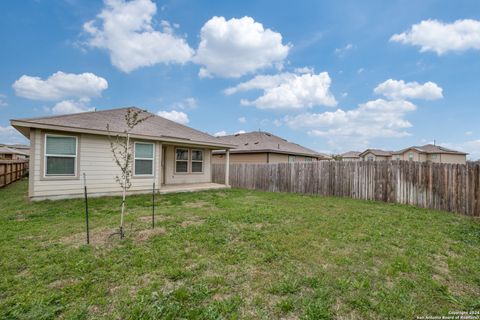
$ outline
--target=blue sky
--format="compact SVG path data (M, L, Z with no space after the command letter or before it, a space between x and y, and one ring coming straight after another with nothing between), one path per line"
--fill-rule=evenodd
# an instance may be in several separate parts
M472 159L480 158L480 1L306 1L293 3L289 1L123 1L37 0L37 1L0 1L0 36L2 43L0 54L0 142L22 142L22 138L9 126L9 119L135 105L212 134L230 134L240 131L264 130L322 152L335 153L372 147L394 150L435 141L439 144L469 152Z

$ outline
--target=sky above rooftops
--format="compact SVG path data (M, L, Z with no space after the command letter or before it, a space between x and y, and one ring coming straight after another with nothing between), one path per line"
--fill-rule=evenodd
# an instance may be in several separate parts
M137 106L202 131L219 135L261 129L320 152L334 153L371 148L398 150L411 145L422 145L431 142L470 153L472 159L480 158L480 9L480 1L303 1L292 5L292 1L156 1L26 0L0 2L0 29L2 44L0 55L0 143L25 143L24 139L9 125L9 119L31 117L128 106Z

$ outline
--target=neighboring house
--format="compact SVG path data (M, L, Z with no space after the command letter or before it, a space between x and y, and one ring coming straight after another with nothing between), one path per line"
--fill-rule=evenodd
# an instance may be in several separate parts
M291 142L267 132L257 131L253 132L217 137L218 141L229 144L237 145L238 146L230 151L230 163L275 163L298 162L304 162L322 160L331 160L331 156L325 155ZM225 151L221 150L213 151L213 163L224 163Z
M342 161L358 161L360 160L360 156L361 152L357 151L349 151L339 155L340 156Z
M421 162L426 161L430 161L436 163L443 163L466 164L466 157L467 153L462 152L449 149L439 146L431 144L428 144L423 146L415 146L409 147L399 151L392 153L392 160L396 160L419 161Z
M19 144L5 144L7 145L2 145L16 150L20 150L23 151L27 153L29 153L30 147L29 145Z
M5 145L0 145L0 160L24 160L28 158L29 157L29 153L21 150L14 149Z
M391 160L392 151L386 151L378 149L367 149L359 154L360 159L364 161L384 161Z
M30 160L29 197L34 200L81 197L83 193L83 176L85 172L89 194L97 196L121 194L121 189L114 178L121 173L113 158L107 128L107 123L113 135L122 134L126 128L125 117L128 108L117 109L47 117L11 120L11 125L31 141ZM235 146L207 134L150 113L152 117L141 123L131 131L131 141L134 152L132 169L133 175L129 194L152 192L152 186L154 181L161 192L194 190L225 187L228 183L228 169L226 173L226 185L211 184L211 151L218 149L228 150Z

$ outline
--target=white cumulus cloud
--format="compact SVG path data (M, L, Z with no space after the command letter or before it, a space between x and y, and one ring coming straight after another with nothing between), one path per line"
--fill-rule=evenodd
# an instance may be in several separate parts
M463 142L457 143L442 143L441 145L452 149L462 151L468 153L467 158L471 160L480 160L480 139L476 139L478 140L471 140Z
M452 23L446 23L436 20L424 20L417 24L412 25L410 29L402 33L393 35L390 39L390 41L419 46L421 52L431 51L436 52L439 56L449 51L456 51L461 52L469 49L480 50L480 20L464 19L462 20L457 20Z
M226 136L228 133L224 130L217 132L213 134L213 135L217 137Z
M299 109L310 108L314 106L336 106L337 102L330 90L331 78L327 72L323 72L318 74L312 73L290 73L286 72L275 75L259 75L248 81L241 83L234 87L228 88L224 91L228 95L234 94L238 92L254 90L263 90L263 95L254 100L241 99L241 104L246 105L253 105L260 109Z
M7 127L0 126L0 141L1 143L10 144L23 144L27 143L27 139L11 126L5 126Z
M68 100L64 100L57 103L51 108L51 112L55 114L68 114L85 112L90 111L94 111L94 108L87 105L87 102L82 101Z
M188 109L193 109L197 107L198 106L198 102L195 98L191 97L187 98L186 98L178 102L175 102L172 106L172 108L177 109L183 109L181 110Z
M423 84L419 84L418 82L410 82L406 83L402 80L397 80L389 79L379 85L374 89L374 93L383 95L388 98L396 100L399 99L415 99L434 100L443 98L443 89L433 82L427 82Z
M32 100L51 101L59 100L67 98L88 98L99 97L104 90L108 88L108 82L103 78L91 73L73 74L59 71L44 80L39 77L24 75L14 82L12 86L17 96L27 98Z
M185 125L189 123L189 119L187 114L183 112L182 112L174 110L170 111L161 111L157 112L157 115L175 122Z
M215 16L205 23L200 32L200 43L193 61L197 63L203 65L199 73L199 77L207 77L215 75L223 77L239 77L246 74L251 73L263 68L274 66L281 67L284 60L287 56L291 46L282 44L282 35L269 29L264 28L262 24L247 16L239 19L234 18L227 20L223 17Z
M105 7L96 18L84 24L84 29L89 37L87 42L89 46L108 50L113 65L124 72L130 72L141 67L154 65L160 63L184 63L190 60L194 52L184 39L174 34L172 25L165 21L161 22L162 30L155 30L153 18L157 10L156 4L149 0L135 0L131 1L117 0L105 0Z
M367 145L369 140L373 138L386 137L403 137L411 134L405 130L413 126L409 121L405 119L405 115L410 112L416 110L416 106L410 102L402 100L393 101L381 99L377 99L361 104L356 108L351 110L346 110L338 109L332 112L314 113L305 113L292 117L287 115L283 121L290 127L294 129L307 129L310 136L323 137L327 137L332 145L338 145L339 142L347 143L353 147Z
M218 132L217 132L213 134L214 136L218 137L227 136L225 135L230 135L227 131L223 130ZM247 132L244 130L239 130L233 133L234 134L243 134Z

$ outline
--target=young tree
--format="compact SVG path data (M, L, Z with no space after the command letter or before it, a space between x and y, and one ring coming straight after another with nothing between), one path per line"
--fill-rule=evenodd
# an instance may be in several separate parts
M125 120L126 128L122 134L111 135L110 124L107 124L107 130L109 134L110 147L116 164L120 169L120 175L116 175L115 179L122 189L122 198L120 224L120 238L124 238L124 229L123 227L124 221L126 192L131 187L132 167L132 161L133 157L132 146L130 142L130 133L136 126L151 117L152 115L148 114L144 115L147 111L134 108L128 108L125 115Z

